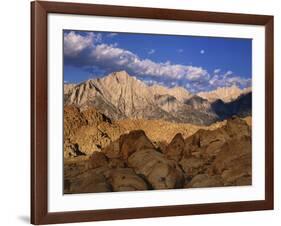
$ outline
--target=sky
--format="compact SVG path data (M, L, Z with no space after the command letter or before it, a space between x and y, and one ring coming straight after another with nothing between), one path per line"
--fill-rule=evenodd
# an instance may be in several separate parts
M120 33L93 31L82 31L64 30L63 34L64 54L64 83L79 83L89 79L93 79L102 77L112 72L125 70L131 75L144 82L149 85L157 84L169 87L180 86L194 93L202 91L210 91L222 87L235 85L241 88L245 88L251 86L252 71L252 39L247 39L210 37L188 36L147 34L125 33Z

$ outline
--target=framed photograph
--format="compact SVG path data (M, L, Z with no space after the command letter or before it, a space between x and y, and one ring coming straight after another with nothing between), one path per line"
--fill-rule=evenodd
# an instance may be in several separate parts
M42 224L185 215L244 211L269 210L273 208L273 16L165 9L35 1L31 3L31 174L31 224Z

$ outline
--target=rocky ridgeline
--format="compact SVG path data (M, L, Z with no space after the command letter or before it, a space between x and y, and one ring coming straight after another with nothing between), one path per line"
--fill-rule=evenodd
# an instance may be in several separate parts
M224 126L210 131L201 129L191 136L184 138L181 133L176 134L169 144L162 143L156 144L151 142L143 130L138 130L132 131L121 135L117 140L112 140L104 147L100 151L96 151L92 153L89 159L85 159L78 161L67 161L64 165L64 193L71 193L103 192L116 191L130 191L143 190L187 188L224 186L251 185L252 172L251 161L251 128L245 121L238 118L233 118L228 120Z
M211 102L213 102L219 99L225 102L226 103L233 101L242 95L251 92L251 87L246 88L242 89L239 88L235 85L233 85L229 87L220 87L215 90L205 92L201 92L197 93L197 95Z

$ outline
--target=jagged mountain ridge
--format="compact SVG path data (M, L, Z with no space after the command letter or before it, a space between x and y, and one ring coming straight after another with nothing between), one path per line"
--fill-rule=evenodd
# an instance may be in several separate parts
M197 93L197 95L203 98L209 100L207 101L213 102L220 99L221 100L225 102L225 103L230 102L235 100L240 96L247 93L251 92L251 87L241 89L235 85L228 87L220 87L215 90L205 92L201 92Z
M143 119L160 119L173 122L182 123L188 123L204 125L208 125L225 117L221 117L218 113L217 109L212 109L218 105L213 105L207 100L197 95L193 95L183 88L179 87L169 88L157 85L149 86L143 82L129 75L124 71L112 73L105 77L86 81L73 87L67 87L64 98L65 105L75 105L82 109L86 109L89 107L94 107L111 119L116 120L128 118ZM223 108L220 104L218 108Z
M177 86L172 88L168 88L163 86L157 85L152 85L150 88L151 91L153 95L169 95L174 97L181 102L182 102L187 99L191 97L193 95L187 91L187 90L182 87L177 87Z
M252 107L252 92L251 92L244 94L240 95L237 99L231 102L226 103L221 100L217 100L211 104L212 108L215 112L220 118L222 120L229 118L234 115L241 117L245 117L249 115L251 115Z

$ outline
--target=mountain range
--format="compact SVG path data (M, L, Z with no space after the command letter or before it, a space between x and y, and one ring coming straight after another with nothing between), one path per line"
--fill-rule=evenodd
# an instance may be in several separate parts
M64 105L74 105L82 109L93 107L106 116L113 120L119 120L128 118L137 119L145 119L154 120L160 119L172 122L181 123L189 123L201 125L209 125L217 121L229 118L235 115L244 117L250 115L252 102L251 89L240 89L234 86L221 88L210 92L202 92L197 94L193 94L181 87L168 88L163 86L157 85L149 86L135 77L131 76L126 71L121 71L112 73L102 78L88 80L79 84L64 84Z
M197 95L203 98L209 100L207 101L213 102L219 99L225 102L225 103L233 101L242 95L251 92L251 87L246 87L248 88L241 89L235 85L233 85L229 87L220 87L215 90L214 90L207 92L201 92L197 93Z

